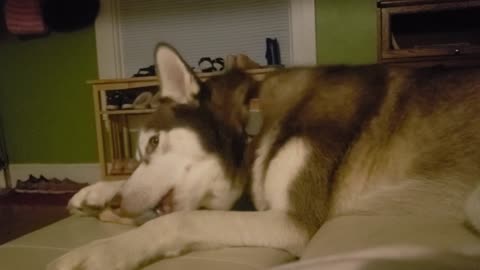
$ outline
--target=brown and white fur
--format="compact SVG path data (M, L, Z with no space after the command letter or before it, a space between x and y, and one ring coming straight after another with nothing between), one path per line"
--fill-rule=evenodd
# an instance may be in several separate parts
M115 237L99 240L70 252L50 264L48 269L133 269L155 260L193 250L240 246L258 246L282 249L299 256L311 237L325 221L343 215L389 215L428 216L461 221L466 219L478 229L480 225L480 188L472 192L480 183L480 70L435 68L418 69L388 68L380 66L295 68L276 71L259 83L242 71L235 70L201 83L173 48L160 43L155 54L163 99L160 107L141 133L139 141L139 156L141 163L127 182L100 182L82 190L71 199L70 208L82 212L106 207L116 195L121 194L121 214L130 217L156 217L137 228ZM260 103L264 125L249 144L244 130L248 120L248 104L254 99ZM228 211L245 191L249 193L258 211Z

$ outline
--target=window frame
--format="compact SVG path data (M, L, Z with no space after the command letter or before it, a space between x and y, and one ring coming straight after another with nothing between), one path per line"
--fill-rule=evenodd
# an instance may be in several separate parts
M118 20L118 0L103 0L101 8L95 24L96 43L97 57L98 73L100 79L116 78L120 78L124 77L124 69L123 56L120 39L120 32ZM297 66L316 64L316 43L315 20L315 0L289 0L290 4L290 52L292 65Z

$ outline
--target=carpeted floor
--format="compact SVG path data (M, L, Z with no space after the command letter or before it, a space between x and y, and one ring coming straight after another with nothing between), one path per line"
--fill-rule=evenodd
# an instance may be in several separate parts
M11 192L0 192L0 245L14 239L64 218L69 215L66 209L67 202L73 194L50 195L44 194L24 194Z

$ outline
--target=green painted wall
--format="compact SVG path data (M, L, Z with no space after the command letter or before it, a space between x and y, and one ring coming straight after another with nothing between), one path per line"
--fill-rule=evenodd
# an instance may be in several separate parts
M46 37L26 41L22 41L12 38L0 41L0 114L3 119L9 155L12 163L85 163L97 161L93 103L90 87L85 84L86 79L97 79L97 69L94 27L72 33L58 34L52 34Z
M376 0L316 0L315 5L316 10L317 56L317 63L322 65L335 64L365 64L374 63L377 61L376 50L377 43Z

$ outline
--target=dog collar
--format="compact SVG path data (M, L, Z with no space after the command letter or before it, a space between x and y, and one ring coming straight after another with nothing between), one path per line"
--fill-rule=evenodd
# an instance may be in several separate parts
M254 98L249 101L249 108L247 124L246 123L245 131L248 136L251 137L258 135L263 125L263 117L261 112L260 103L258 98Z

